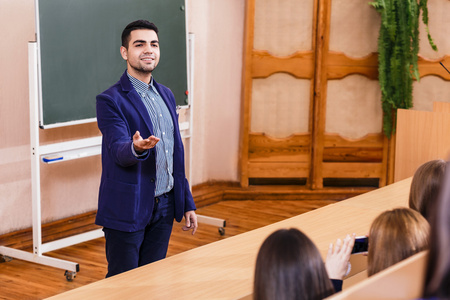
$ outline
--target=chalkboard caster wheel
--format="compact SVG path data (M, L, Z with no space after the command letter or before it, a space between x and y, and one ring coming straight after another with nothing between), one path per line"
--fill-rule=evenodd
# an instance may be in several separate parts
M198 223L202 223L214 226L218 226L218 231L221 236L223 236L225 233L226 221L223 219L215 218L202 215L197 215L197 219Z
M76 272L72 271L70 271L66 270L64 276L65 276L67 281L70 282L74 281L73 280L76 276Z
M0 263L2 263L12 261L12 257L7 256L3 255L0 254Z
M218 230L219 234L222 236L224 236L225 232L225 229L223 227L219 227Z

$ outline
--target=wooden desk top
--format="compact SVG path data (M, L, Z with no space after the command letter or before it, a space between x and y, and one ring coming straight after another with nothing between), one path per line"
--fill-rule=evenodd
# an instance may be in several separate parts
M338 238L344 238L347 233L355 233L359 235L365 235L369 230L370 225L375 217L385 210L407 205L411 178L335 204L329 205L301 215L232 237L178 254L157 262L48 298L53 300L60 299L154 299L239 299L252 293L253 275L257 252L264 239L271 233L277 229L294 227L300 229L312 239L325 258L329 243L333 242Z

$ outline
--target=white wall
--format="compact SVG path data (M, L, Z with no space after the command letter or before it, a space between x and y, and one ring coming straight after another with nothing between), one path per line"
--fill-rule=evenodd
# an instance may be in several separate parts
M242 65L243 61L243 46L245 1L237 0L212 1L207 0L189 0L188 13L188 31L195 33L195 81L194 85L195 107L193 169L192 185L212 180L239 181L238 170L240 114Z
M20 0L16 1L0 0L0 28L3 28L0 41L0 158L0 234L6 232L31 225L31 196L29 148L28 90L27 47L27 41L34 39L34 25L33 0Z

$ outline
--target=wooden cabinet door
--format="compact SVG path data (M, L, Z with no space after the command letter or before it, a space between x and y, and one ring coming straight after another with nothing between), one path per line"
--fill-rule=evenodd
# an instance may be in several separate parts
M355 6L368 5L360 1L330 0L285 0L281 1L263 0L247 0L243 86L243 111L241 139L241 185L245 187L254 180L297 182L313 189L322 189L326 180L374 178L379 186L386 185L389 142L382 134L380 94L377 79L376 35L368 37L375 40L375 49L367 48L363 57L353 57L354 53L348 53L330 50L330 34L332 45L339 49L351 42L342 41L342 36L349 37L349 26L361 35L366 31L373 35L373 27L379 29L379 20L375 11L369 7L356 11L369 16L359 16L355 19ZM357 22L368 18L373 22L361 27L353 26ZM330 33L333 24L337 31Z

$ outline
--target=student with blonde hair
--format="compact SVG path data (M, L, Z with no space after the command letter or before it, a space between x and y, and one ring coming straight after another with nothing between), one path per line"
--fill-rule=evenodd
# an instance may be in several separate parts
M421 165L414 174L411 185L409 199L409 207L419 212L430 222L430 214L437 200L442 184L446 167L446 162L441 159L429 161Z
M379 215L372 223L369 234L368 261L368 275L371 276L421 251L428 249L429 245L429 234L430 228L426 219L418 212L409 208L399 208L386 211Z

